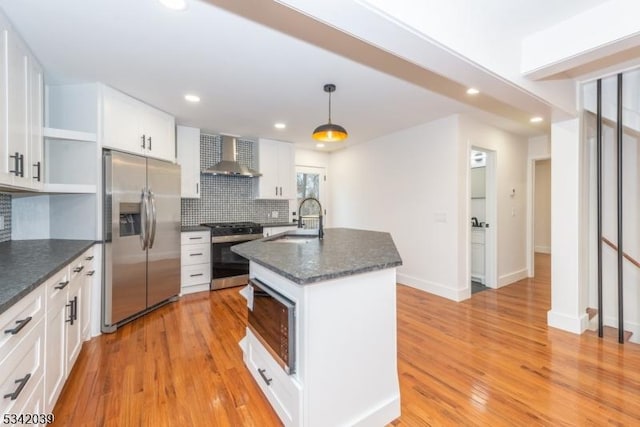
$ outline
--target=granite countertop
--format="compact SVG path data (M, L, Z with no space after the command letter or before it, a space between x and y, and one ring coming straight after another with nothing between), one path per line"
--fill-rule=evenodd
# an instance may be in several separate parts
M268 242L275 237L270 237L233 246L232 251L277 273L298 284L309 284L367 272L396 267L403 264L390 233L342 228L329 228L324 230L324 239L311 238L305 243ZM286 234L296 234L296 232L290 232Z
M206 231L210 231L211 229L210 227L198 225L196 226L182 226L181 228L181 232L191 232Z
M43 240L9 241L0 243L0 313L2 313L41 284L59 270L79 256L96 242L85 240L67 240L49 239Z

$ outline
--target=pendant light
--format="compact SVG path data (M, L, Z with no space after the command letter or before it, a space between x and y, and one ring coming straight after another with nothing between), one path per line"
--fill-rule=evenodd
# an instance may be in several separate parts
M348 137L348 133L342 126L331 123L331 93L336 90L336 86L333 84L325 84L324 87L325 92L329 93L329 116L328 123L318 126L314 131L312 137L317 140L327 142L336 142L344 140Z

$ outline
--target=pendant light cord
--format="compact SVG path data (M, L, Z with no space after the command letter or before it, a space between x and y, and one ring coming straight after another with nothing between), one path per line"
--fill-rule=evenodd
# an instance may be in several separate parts
M331 95L332 91L329 91L329 109L328 120L328 124L331 124Z

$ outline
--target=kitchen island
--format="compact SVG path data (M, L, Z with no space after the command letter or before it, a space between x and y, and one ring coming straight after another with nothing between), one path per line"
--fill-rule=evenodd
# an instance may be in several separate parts
M232 251L250 260L250 278L256 285L265 286L292 304L296 313L288 330L293 339L290 344L295 351L291 366L284 366L278 353L283 347L270 346L253 323L250 314L246 335L240 344L244 352L244 361L254 378L285 425L296 426L385 425L400 416L400 397L397 370L396 329L396 267L403 264L389 233L336 228L325 230L324 239L289 232L232 247ZM261 304L251 285L243 290L251 311L255 304Z

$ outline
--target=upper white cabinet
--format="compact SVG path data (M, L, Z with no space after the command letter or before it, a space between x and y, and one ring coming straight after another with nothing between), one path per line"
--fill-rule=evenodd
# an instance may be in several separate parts
M259 170L262 175L258 179L257 191L255 197L261 199L292 199L296 198L295 183L295 152L293 144L273 140L263 139L259 139L258 146Z
M181 198L200 198L200 129L196 128L181 126L176 126L176 136L177 154L178 162L181 166Z
M169 161L175 162L175 121L173 117L165 113L139 101L109 87L103 86L102 100L103 104L103 126L102 145L109 148Z
M43 96L42 68L18 35L7 22L4 17L0 15L0 128L7 130L0 137L0 185L30 189L42 189L42 142Z

